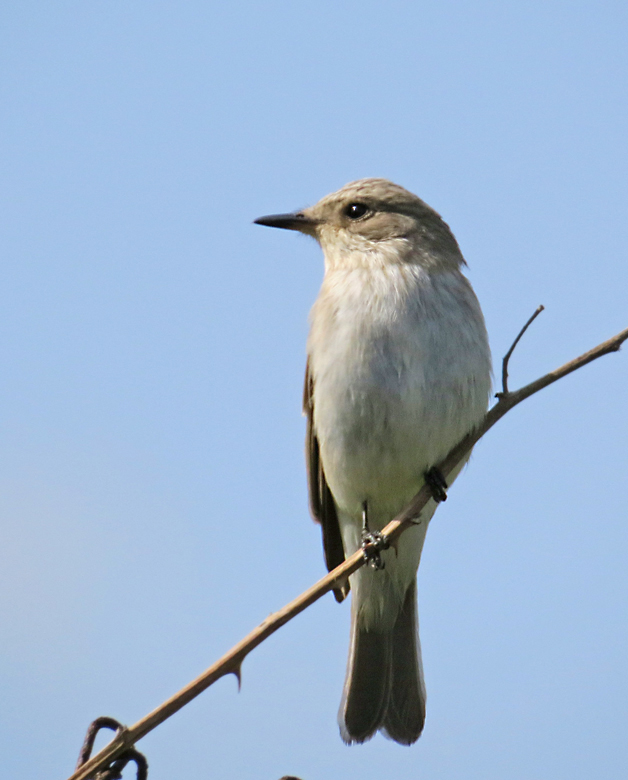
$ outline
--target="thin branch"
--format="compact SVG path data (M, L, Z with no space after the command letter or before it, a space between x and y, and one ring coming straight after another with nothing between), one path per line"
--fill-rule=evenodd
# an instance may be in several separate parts
M532 323L545 308L543 305L539 305L539 306L532 315L523 327L515 339L513 343L503 359L502 366L502 392L497 394L496 397L508 394L508 367L509 361L518 343L529 327Z
M119 780L122 776L122 772L129 762L133 761L136 765L136 780L147 780L148 770L148 763L144 755L131 746L124 751L105 767L99 769L93 780ZM87 731L84 743L79 754L76 771L86 764L90 757L96 737L101 729L106 728L115 731L117 736L125 732L125 727L113 718L101 717L91 723Z
M85 739L79 755L76 768L78 769L88 761L91 755L95 740L100 730L106 728L118 732L124 729L124 726L114 719L107 717L99 717L91 723L87 731Z
M247 655L269 636L332 589L339 586L365 563L365 556L359 549L340 565L279 611L271 615L201 675L138 722L116 734L110 743L71 775L70 780L86 780L130 749L133 745L223 676L232 673L239 677L241 664ZM612 338L564 365L516 391L500 393L498 402L488 411L480 425L451 450L438 467L445 478L462 461L481 437L510 410L528 397L601 356L618 351L628 336L628 328ZM422 510L431 498L431 491L425 484L406 508L383 529L382 534L390 543L398 538L403 531L416 523ZM540 307L522 330L509 351L508 358L527 328L543 308Z

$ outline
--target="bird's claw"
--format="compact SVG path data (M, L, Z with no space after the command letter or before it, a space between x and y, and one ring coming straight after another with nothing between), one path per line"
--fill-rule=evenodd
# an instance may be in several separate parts
M366 564L375 570L383 570L385 567L385 563L382 559L381 552L389 548L391 543L378 531L370 531L366 528L362 533L362 548L363 554Z
M433 499L438 503L445 501L447 498L447 491L448 485L442 473L438 468L434 466L427 471L425 475L425 479L427 484L430 489Z

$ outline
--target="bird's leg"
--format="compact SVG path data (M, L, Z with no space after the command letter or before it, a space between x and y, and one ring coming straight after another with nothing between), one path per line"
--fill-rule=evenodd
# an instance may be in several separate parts
M425 475L425 480L430 490L434 500L439 503L447 499L447 491L448 485L442 473L438 467L434 466L427 471Z
M379 531L370 531L368 523L368 507L366 499L362 506L362 550L366 563L372 568L376 570L381 570L385 568L385 564L381 556L381 552L389 547L389 543L382 535Z
M368 505L366 499L362 505L362 535L363 537L369 534L368 515Z

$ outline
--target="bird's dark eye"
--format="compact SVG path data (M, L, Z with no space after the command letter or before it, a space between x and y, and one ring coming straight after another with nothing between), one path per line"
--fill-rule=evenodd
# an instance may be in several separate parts
M353 220L359 219L365 215L369 209L365 204L361 203L352 203L345 208L344 212L346 216Z

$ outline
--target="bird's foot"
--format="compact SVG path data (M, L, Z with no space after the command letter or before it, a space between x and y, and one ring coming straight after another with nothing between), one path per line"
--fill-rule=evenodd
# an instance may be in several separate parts
M385 563L382 559L381 552L391 547L388 541L379 531L363 531L362 536L362 549L364 558L367 564L374 570L383 570L385 567Z
M437 467L433 467L425 473L425 479L434 500L439 503L445 501L447 498L447 491L448 485L441 471Z
M382 559L381 552L389 548L390 544L386 538L378 531L370 531L368 523L368 513L367 502L363 502L362 521L362 546L363 555L367 565L376 570L381 570L385 568L385 563Z

